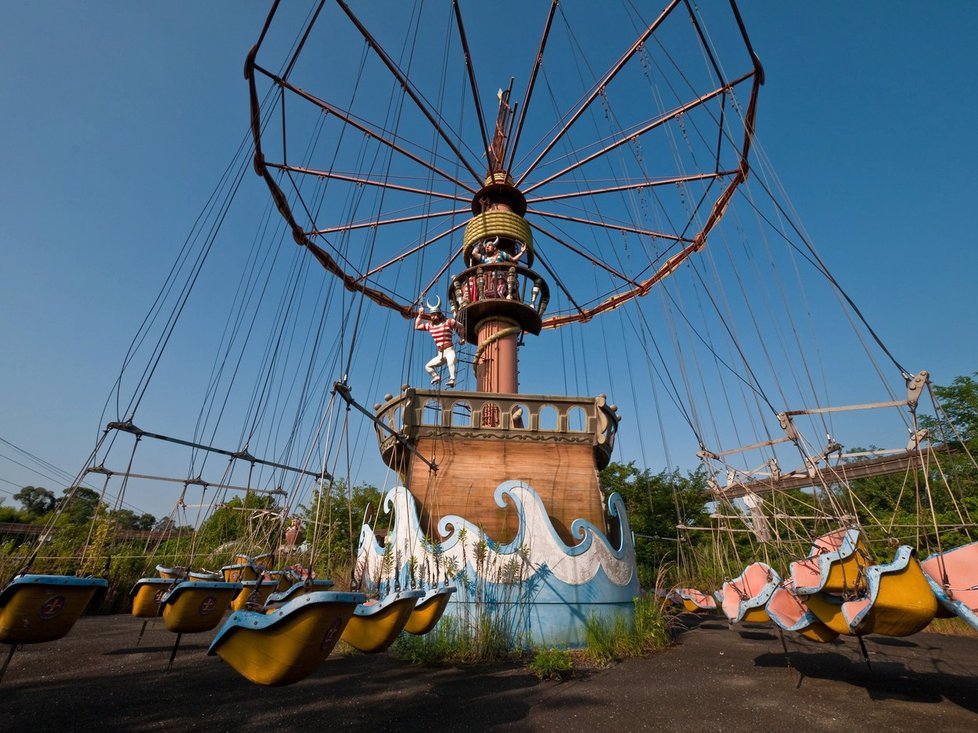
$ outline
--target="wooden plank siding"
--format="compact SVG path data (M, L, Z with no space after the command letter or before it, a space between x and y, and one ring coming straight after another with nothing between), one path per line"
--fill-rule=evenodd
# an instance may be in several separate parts
M556 530L566 544L576 544L570 533L571 522L579 518L588 520L605 532L604 510L592 445L542 439L520 441L487 437L475 438L449 433L444 435L421 437L416 444L420 453L433 459L439 467L437 472L431 472L426 464L413 456L409 461L407 486L421 506L422 528L435 539L437 523L444 515L455 514L480 527L496 542L507 543L514 539L518 528L516 512L511 504L499 509L493 498L495 490L505 480L524 481L540 495Z

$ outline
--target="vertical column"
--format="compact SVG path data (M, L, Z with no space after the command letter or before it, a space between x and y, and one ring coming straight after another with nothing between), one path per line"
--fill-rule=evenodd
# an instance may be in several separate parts
M480 357L476 370L478 389L483 392L514 394L518 393L517 339L519 328L516 323L502 318L490 318L478 326L478 338ZM500 423L499 408L494 405L486 405L482 412L482 426L487 427L498 427Z

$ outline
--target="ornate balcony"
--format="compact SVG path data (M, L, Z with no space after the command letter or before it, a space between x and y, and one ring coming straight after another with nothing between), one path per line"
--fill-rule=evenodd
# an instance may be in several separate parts
M387 395L385 403L374 405L378 421L389 428L376 427L378 441L385 463L403 472L410 449L423 438L444 438L455 436L470 439L592 445L596 469L603 469L610 461L619 420L616 405L608 405L604 394L593 398L563 396L419 390L406 386L400 396Z
M491 316L506 318L516 322L526 332L539 335L542 325L542 318L550 299L549 288L545 281L536 273L528 268L512 263L498 263L470 267L453 278L449 293L449 301L452 312L464 322L466 342L477 343L476 330L479 323Z

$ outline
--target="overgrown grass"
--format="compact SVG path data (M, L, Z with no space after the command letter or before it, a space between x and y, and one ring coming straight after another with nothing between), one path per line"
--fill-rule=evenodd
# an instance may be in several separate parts
M612 623L592 617L586 624L586 647L580 653L583 662L602 666L624 658L640 656L666 648L672 642L672 628L675 615L668 600L648 595L635 599L635 612L633 624L623 618L616 618Z
M574 657L570 651L551 648L538 651L528 666L540 680L552 680L561 681L571 676L574 671Z
M978 637L978 631L962 619L957 617L953 618L938 618L933 620L926 630L930 632L958 636L965 636Z
M604 666L624 658L642 656L670 646L675 616L668 601L650 595L635 599L635 619L617 618L613 623L593 618L586 623L586 647L580 650L542 649L528 653L497 627L503 619L484 615L481 625L464 624L456 617L446 615L432 631L423 636L402 634L388 650L391 655L418 665L466 664L505 661L523 658L529 668L539 679L562 680L572 676L576 668Z
M434 665L454 663L480 663L509 660L519 657L522 651L514 644L505 630L498 628L503 620L488 614L480 617L474 625L464 624L457 617L445 615L431 632L422 636L402 634L389 649L389 653L398 658L422 665Z

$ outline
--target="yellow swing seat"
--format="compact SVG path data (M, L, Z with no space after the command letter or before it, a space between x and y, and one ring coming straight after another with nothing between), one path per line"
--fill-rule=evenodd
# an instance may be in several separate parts
M322 592L304 593L271 612L238 611L230 616L209 647L207 655L218 655L235 670L253 683L265 685L287 685L305 678L330 654L357 606L365 600L364 593Z
M713 595L698 590L694 588L681 588L677 587L672 592L686 612L695 613L706 611L715 611L717 608L717 600Z
M173 566L157 565L156 569L160 577L166 579L172 579L182 580L187 578L188 570L185 566Z
M792 562L789 569L795 591L798 595L803 596L819 593L844 594L853 592L865 569L872 564L873 560L861 530L857 528L843 528L821 536L815 540L809 554L805 559Z
M223 580L227 582L234 582L253 581L258 579L260 575L259 567L250 562L225 565L221 569Z
M908 545L898 547L893 563L870 566L866 571L867 595L863 598L842 604L842 612L853 634L860 635L871 633L899 637L912 635L922 630L934 619L938 605L937 598L929 585L918 560L914 548Z
M160 613L168 630L176 634L197 633L212 630L219 624L232 599L242 588L240 583L182 581L165 593L160 602Z
M13 645L48 642L59 639L66 635L83 612L97 592L107 590L108 580L100 578L51 575L25 574L16 577L0 591L0 642Z
M821 643L831 642L839 636L839 632L832 629L822 622L808 607L805 602L792 589L787 581L775 589L767 603L766 610L772 622L782 630L795 632L813 641Z
M144 577L136 581L129 594L132 606L131 615L138 618L156 618L159 614L159 605L164 595L176 583L173 579L157 577Z
M285 603L299 596L307 593L325 591L333 587L334 583L331 579L309 579L292 582L285 590L277 590L269 594L266 601L267 604L278 604ZM276 587L281 589L281 580Z
M424 590L404 590L389 595L380 602L358 605L352 617L343 632L342 640L364 653L376 653L386 650L400 634L416 606L418 599L425 595Z
M277 580L254 579L241 581L242 588L234 597L230 605L232 611L238 611L258 609L264 606L268 597L277 586Z
M418 599L416 604L404 627L404 631L416 635L424 635L431 631L441 618L448 604L452 594L457 590L455 586L444 586L440 588L433 588L426 592L424 596Z
M747 566L741 575L731 580L724 582L720 592L721 609L731 623L749 622L756 623L767 623L770 619L765 608L769 599L780 583L780 577L774 569L762 562L756 562Z
M926 577L940 604L937 617L959 616L972 627L978 630L978 542L973 542L955 548L934 554L922 561L921 565Z

